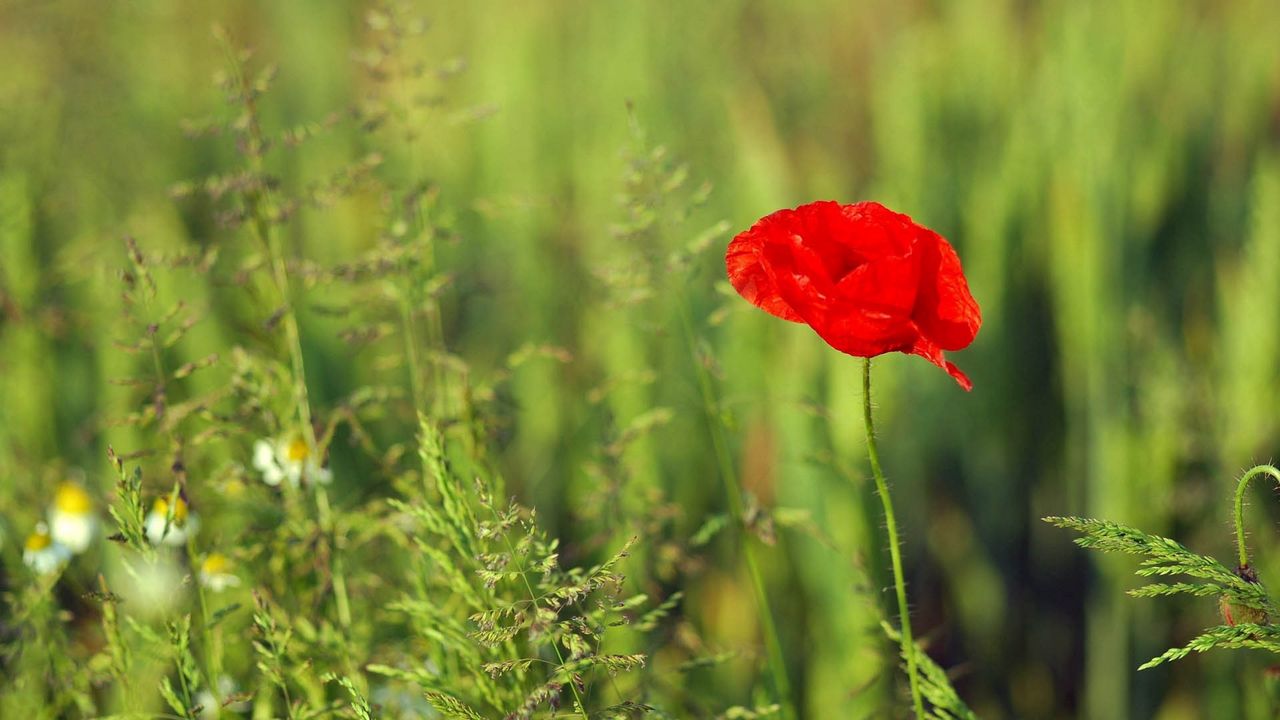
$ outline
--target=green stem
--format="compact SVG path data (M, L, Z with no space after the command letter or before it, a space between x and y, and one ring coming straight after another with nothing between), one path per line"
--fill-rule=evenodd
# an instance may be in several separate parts
M427 411L421 379L421 365L419 361L412 302L402 290L399 299L408 373L413 403L416 414L421 414Z
M190 534L184 544L189 566L194 576L200 614L200 645L204 662L205 681L214 700L214 717L221 717L221 690L218 685L222 667L218 661L218 649L215 645L210 627L210 618L203 585L199 579L200 562L195 551L194 534ZM149 331L149 342L157 386L154 393L161 395L165 394L168 377L154 331ZM182 443L174 427L166 425L165 433L175 457L180 458L182 454ZM184 500L176 487L167 500L168 512L175 515L169 522L176 522L177 503ZM147 304L150 310L155 298L148 296ZM168 528L169 533L177 528Z
M508 549L509 556L517 565L518 572L528 592L535 616L539 613L538 595L528 578L526 567L507 533L503 531L501 535ZM575 699L578 710L584 720L591 720L572 674L568 678L568 683ZM566 666L566 662L559 646L560 638L552 640L551 645L560 664L558 669L563 670ZM489 507L495 521L500 523L501 519L495 508Z
M768 667L776 698L782 707L784 720L794 718L795 714L785 661L764 581L750 533L745 525L745 510L742 499L743 490L738 479L722 430L720 408L708 370L697 354L697 348L688 302L684 301L682 319L687 341L693 356L696 373L728 506L734 523L742 530L742 548L752 583L767 653Z
M273 281L284 305L282 320L291 362L296 407L309 452L313 457L319 451L309 399L299 325L293 303L281 241L273 232L264 207L265 195L257 194L252 199L253 226L260 242L267 249ZM320 527L331 547L331 573L335 603L339 625L346 631L350 630L352 619L341 550L326 489L318 483L313 483L317 508L317 517ZM257 173L262 173L261 157L255 154L251 156L251 168ZM259 131L254 131L255 140L260 143Z
M874 428L871 398L871 359L866 358L863 371L863 406L868 455L878 493L884 509L896 593L900 619L900 631L901 652L906 661L910 686L916 717L920 720L925 718L912 637L896 520L891 498L880 463Z
M248 191L244 197L254 234L267 253L273 282L283 303L283 322L290 356L296 407L309 452L314 456L318 448L309 400L299 327L293 305L284 254L278 237L272 232L270 188ZM264 155L267 145L255 104L256 93L249 85L240 56L235 50L225 30L215 26L215 33L239 88L248 123L246 130L248 145L244 151L251 173L260 177L264 175ZM352 620L342 558L326 489L313 483L316 491L317 517L322 536L331 549L331 575L339 626L349 634ZM350 642L344 642L343 652L349 675L354 679L362 676L355 672L349 649ZM293 709L286 683L281 683L289 717L293 718Z
M282 320L291 361L295 399L300 421L309 452L313 456L319 452L318 444L312 419L299 327L293 305L284 257L279 240L270 232L270 227L262 213L260 197L254 205L255 227L260 240L266 246L269 253L274 282L285 306ZM322 485L313 482L317 508L317 519L331 546L331 572L337 616L341 627L349 631L352 621L342 557L326 489Z
M222 717L222 693L219 683L221 677L220 644L215 642L211 625L211 620L204 585L200 578L200 561L196 553L193 533L189 534L185 546L189 566L194 576L194 582L198 603L202 639L201 644L206 666L206 682L210 693L214 700L212 708L215 717ZM173 508L177 505L171 501L170 507Z
M273 281L284 307L282 319L290 358L296 407L310 456L314 457L319 451L309 399L299 325L293 303L284 254L279 237L273 231L268 217L269 190L254 193L249 199L254 231L259 241L266 249ZM318 483L314 483L318 522L331 547L331 574L338 620L341 627L349 631L352 621L343 563L326 489ZM249 155L251 170L258 175L263 174L263 163L260 149L266 146L253 107L248 106L251 119L249 131L255 148ZM240 81L243 88L244 80L242 75Z
M1243 517L1244 494L1250 480L1260 474L1268 474L1280 484L1280 471L1271 465L1260 465L1252 468L1245 473L1238 482L1234 502L1234 520L1239 562L1239 566L1243 568L1249 566L1249 560L1245 540Z

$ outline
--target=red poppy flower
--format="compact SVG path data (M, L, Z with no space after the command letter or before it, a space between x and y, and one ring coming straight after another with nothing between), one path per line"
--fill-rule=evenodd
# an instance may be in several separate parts
M772 314L790 321L806 323L831 346L847 354L867 358L894 351L921 356L947 371L967 391L973 384L956 366L946 360L943 351L961 350L972 342L981 324L981 312L969 289L958 257L951 245L938 234L873 201L844 205L829 201L820 201L772 213L732 239L725 258L730 282L744 298Z

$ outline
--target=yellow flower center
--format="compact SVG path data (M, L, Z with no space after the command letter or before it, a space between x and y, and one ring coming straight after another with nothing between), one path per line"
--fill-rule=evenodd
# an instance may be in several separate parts
M173 514L173 524L179 526L185 525L188 515L188 507L183 498L178 496ZM169 511L168 501L164 496L156 499L153 505L152 511L158 515L163 516L167 516Z
M79 485L69 482L64 482L59 485L54 497L54 506L58 511L69 514L83 515L91 512L93 505L92 500L86 491Z
M208 555L203 562L201 566L202 573L209 575L216 575L227 574L230 570L231 566L231 562L224 554L215 552Z
M293 440L287 445L285 454L287 459L291 462L300 463L306 460L309 455L309 448L304 440L298 438Z
M29 551L36 552L46 549L52 544L52 540L49 534L37 531L29 535L25 542L25 549Z

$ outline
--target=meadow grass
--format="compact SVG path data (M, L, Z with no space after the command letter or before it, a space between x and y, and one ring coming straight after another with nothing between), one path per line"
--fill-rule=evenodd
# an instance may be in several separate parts
M582 716L752 717L782 714L749 565L756 564L799 717L877 717L909 707L894 650L879 623L892 614L888 559L863 445L859 362L742 304L723 280L722 243L757 216L816 198L881 200L939 231L956 245L986 321L974 347L958 358L976 385L967 397L925 364L897 357L877 363L877 429L898 512L915 632L980 717L1270 717L1264 653L1203 653L1138 674L1136 666L1216 624L1213 599L1127 600L1131 561L1088 558L1039 516L1100 517L1218 558L1232 557L1231 502L1239 469L1269 460L1277 443L1280 227L1280 51L1275 3L1241 0L1205 6L1103 2L803 3L446 2L422 7L300 3L102 4L74 1L0 4L0 212L0 717L193 716L215 704L255 717ZM28 570L22 546L67 480L85 489L99 525L91 545L55 574ZM177 545L147 539L147 516L161 497L172 533L180 499L200 525ZM1272 508L1257 502L1252 561L1263 580L1277 576ZM722 481L728 470L741 480L743 513L731 512Z

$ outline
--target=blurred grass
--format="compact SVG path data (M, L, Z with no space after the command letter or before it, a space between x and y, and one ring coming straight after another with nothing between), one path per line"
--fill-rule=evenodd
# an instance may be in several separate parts
M640 307L616 308L597 272L677 247L721 219L740 229L767 212L816 198L877 199L938 230L957 246L986 320L975 346L955 358L976 383L970 397L926 364L896 356L876 363L882 445L904 523L917 624L944 665L962 664L957 686L982 717L1263 717L1260 660L1210 655L1139 675L1132 668L1212 615L1212 605L1170 607L1125 599L1128 567L1087 558L1036 517L1079 513L1132 523L1228 558L1227 501L1237 469L1271 458L1280 439L1277 270L1280 254L1280 5L1266 0L1211 3L958 1L947 3L482 1L423 5L432 26L414 51L435 61L462 58L468 69L440 85L448 104L416 118L422 131L387 157L388 171L434 182L460 240L439 250L455 281L442 300L447 346L482 371L530 341L567 347L572 363L531 363L516 372L503 466L512 490L535 502L553 532L574 540L573 508L589 491L601 423L625 424L656 406L675 410L672 421L627 451L633 488L662 487L680 510L674 534L691 534L722 502L679 316L686 301L717 360L741 475L762 502L807 509L843 553L786 530L766 561L787 648L809 717L854 717L875 709L884 673L873 617L853 589L855 552L884 585L877 516L863 473L855 362L828 349L806 329L777 322L716 291L723 272L716 252L701 256L693 285L646 278L657 297ZM168 201L167 186L227 165L226 145L182 137L179 124L219 105L209 80L225 61L208 28L217 21L281 73L262 113L274 128L318 119L363 94L351 56L362 40L360 4L9 2L0 10L0 268L0 509L16 544L57 476L82 473L102 494L109 486L103 448L146 444L123 429L98 432L129 400L106 382L128 366L115 351L124 233L169 251L209 243L208 215ZM649 144L663 144L715 190L687 221L628 247L609 231L627 214L618 199L636 139L627 104ZM727 546L687 590L686 614L724 647L754 643L748 588ZM357 195L295 224L289 241L311 259L336 262L370 246L372 198ZM304 317L313 393L329 401L374 379L321 316ZM284 178L313 178L365 147L368 138L346 127L281 160ZM196 347L226 347L225 293L189 284L165 291L212 310ZM1262 530L1275 509L1252 510L1264 581L1280 572L1274 532ZM745 698L752 675L740 662L704 679L720 693ZM584 398L600 380L646 372L655 374L594 406ZM349 479L335 490L348 499L370 492ZM704 320L723 305L730 310L721 326Z

